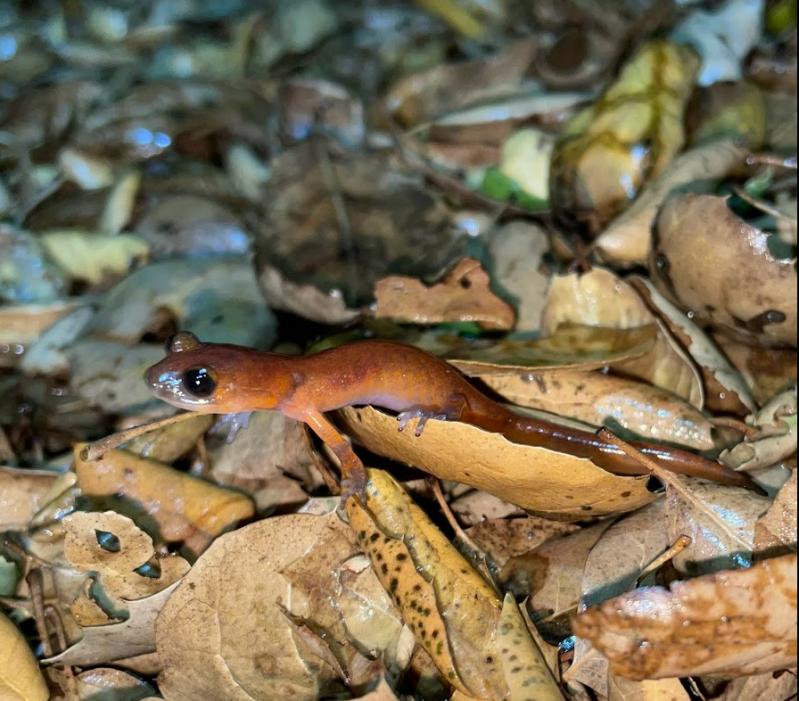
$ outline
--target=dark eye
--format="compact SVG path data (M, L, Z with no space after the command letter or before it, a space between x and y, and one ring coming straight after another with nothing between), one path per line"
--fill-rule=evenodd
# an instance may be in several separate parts
M183 374L183 383L186 390L194 396L203 398L211 396L216 388L216 382L207 368L202 367L187 370Z

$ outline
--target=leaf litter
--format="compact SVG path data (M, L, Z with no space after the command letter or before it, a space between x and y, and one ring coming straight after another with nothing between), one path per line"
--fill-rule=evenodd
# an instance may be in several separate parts
M461 0L352 4L317 0L227 4L147 2L134 8L82 1L39 8L12 2L3 14L0 67L0 696L16 699L389 699L774 701L796 695L796 3L792 0L675 3L477 3ZM763 494L664 471L638 455L642 475L615 475L589 460L545 446L524 445L456 419L413 419L402 432L393 413L363 404L330 415L349 446L329 446L279 412L181 418L151 394L141 377L177 331L191 331L204 342L233 343L297 356L368 337L402 341L443 357L482 391L519 413L552 422L551 432L611 430L617 445L643 440L694 452L753 478ZM365 500L340 502L339 474L354 457L370 467ZM417 381L411 361L399 381L403 388Z

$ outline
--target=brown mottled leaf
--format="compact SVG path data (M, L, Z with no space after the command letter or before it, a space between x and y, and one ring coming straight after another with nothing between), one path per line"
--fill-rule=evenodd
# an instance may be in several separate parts
M490 290L490 278L477 260L463 257L446 275L441 282L428 286L416 278L405 276L390 276L378 280L375 286L376 306L374 312L376 318L387 318L419 324L432 324L444 322L472 321L487 329L508 330L513 327L514 315L513 309Z
M560 514L581 517L633 510L653 500L654 496L646 487L647 477L625 477L614 475L584 459L542 448L512 443L500 434L488 432L468 424L455 421L429 420L421 436L414 435L414 421L401 433L395 418L369 407L344 409L340 413L348 427L348 432L373 451L399 461L412 464L441 479L458 481L486 491L504 500L543 515Z
M528 604L533 621L540 632L555 640L569 634L569 617L577 610L582 592L582 579L589 552L612 523L605 521L569 534L551 538L535 549L508 560L501 572L500 580L508 585L513 592L520 596L528 595L530 599Z
M483 552L485 552L498 567L502 567L509 559L533 550L551 537L571 533L580 529L575 524L532 516L523 518L500 518L484 520L467 529L467 533Z
M438 530L393 478L381 470L370 470L365 507L352 498L346 502L347 513L360 545L369 556L376 574L401 611L404 619L422 646L429 652L446 681L462 693L480 698L501 699L507 692L494 648L501 608L496 592Z
M746 570L724 571L691 580L673 583L669 590L658 587L640 589L607 601L576 616L573 621L575 633L587 639L610 659L613 672L632 680L708 674L742 675L775 670L795 665L797 632L796 621L796 554L763 561Z

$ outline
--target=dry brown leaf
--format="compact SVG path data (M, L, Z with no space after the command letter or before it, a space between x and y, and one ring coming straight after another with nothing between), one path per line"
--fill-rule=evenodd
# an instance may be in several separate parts
M712 338L744 378L751 390L756 404L762 404L790 384L797 381L797 355L794 349L785 349L763 348L735 341L720 333L713 333Z
M754 531L756 521L769 507L769 500L752 492L689 477L675 476L683 489L667 488L666 501L668 539L674 543L682 534L692 538L692 543L673 558L672 563L681 572L704 572L733 567L744 567L750 564L754 547Z
M712 449L715 445L711 436L713 426L703 414L674 395L654 386L599 372L564 369L532 371L524 375L488 375L481 378L489 387L512 403L579 420L597 427L605 425L612 429L620 427L642 437L687 446L699 450Z
M769 251L767 234L741 219L729 208L726 197L706 195L683 194L669 198L658 216L656 239L649 263L652 277L659 290L685 310L693 312L698 323L706 323L736 338L762 345L782 347L797 347L797 276L793 259L775 259Z
M487 519L496 519L500 520L508 517L524 515L524 511L515 505L511 504L481 490L472 489L465 485L457 485L452 492L449 507L458 518L459 523L464 526L478 524ZM455 496L462 491L461 496Z
M691 701L691 698L678 679L672 678L637 681L630 680L610 674L608 682L608 701Z
M128 600L139 599L153 594L180 579L190 568L189 563L178 555L156 556L151 538L130 519L115 512L75 512L62 520L65 532L64 556L77 570L98 572L100 582L110 595ZM148 563L156 570L159 576L141 573L135 570Z
M487 519L466 530L467 534L490 559L500 568L504 566L510 558L514 558L533 550L551 537L575 532L579 527L570 523L549 520L541 517L529 516L524 518L500 519Z
M666 513L664 501L661 499L621 519L604 532L588 554L581 579L581 607L591 606L613 596L619 595L634 587L642 571L648 565L670 545L666 528Z
M84 671L76 675L77 689L81 701L89 701L111 694L120 701L144 701L148 698L154 698L155 691L152 686L141 679L123 670L107 667L101 667Z
M794 665L796 657L796 554L764 561L746 570L726 571L672 584L669 591L659 587L640 589L607 601L576 616L573 621L574 633L587 639L610 659L613 672L629 679L650 679L707 674L743 675L780 669Z
M21 632L1 611L0 613L0 698L10 701L46 701L49 697L47 686L39 668L39 664Z
M304 560L313 561L332 549L339 553L343 561L354 552L350 529L332 512L326 516L296 515L280 516L260 521L221 536L195 563L159 616L156 633L157 649L164 667L158 681L163 694L173 701L192 701L202 698L237 698L270 701L277 698L316 699L336 680L339 672L310 649L291 618L312 615L307 597L284 576L283 569Z
M587 460L543 448L515 444L498 434L456 421L429 420L421 436L414 436L414 421L401 433L395 418L369 407L344 409L340 412L350 433L374 452L398 461L412 464L441 479L458 481L486 491L504 500L541 514L560 514L581 517L633 510L652 501L655 496L646 489L647 477L623 477L611 474Z
M393 478L381 470L370 470L365 507L352 498L346 502L346 511L360 545L369 556L375 571L383 586L391 595L418 641L430 654L445 680L462 693L479 698L500 699L505 697L507 689L497 657L496 640L501 608L496 592L438 530Z
M660 207L672 191L681 186L699 181L720 180L744 162L747 151L734 139L725 139L696 147L682 154L659 176L649 183L632 205L608 225L596 240L595 246L605 260L614 265L629 267L637 265L646 265L651 248L652 227Z
M413 277L403 276L388 276L377 281L374 292L376 301L374 312L376 319L387 318L418 324L432 324L447 322L471 321L486 329L507 330L513 328L514 314L512 307L495 295L490 288L490 278L477 259L465 258L459 260L440 282L430 286Z
M797 546L797 471L793 470L789 478L782 487L769 508L755 523L754 544L756 552L762 552L770 549L787 547L795 551Z
M515 593L520 596L529 595L528 607L537 629L551 639L559 639L569 634L569 617L577 610L582 592L581 584L587 558L591 550L610 525L611 521L605 521L570 534L551 538L534 550L508 560L499 578Z
M315 466L320 459L314 450L304 425L277 412L254 412L249 418L247 428L238 432L234 441L215 446L209 444L208 451L212 466L211 474L217 483L243 490L252 496L260 513L277 506L302 503L307 499L307 494L321 485L321 479Z
M45 331L55 323L72 312L80 306L78 302L74 301L60 301L49 304L13 305L0 307L0 343L27 345L32 343Z
M211 415L205 415L197 413L192 417L137 436L126 444L126 449L143 457L162 462L169 463L183 456L196 446L199 439L210 428L215 418Z
M142 458L122 450L110 450L97 461L87 461L80 457L85 444L77 444L74 453L75 465L79 486L86 495L97 496L121 495L138 503L158 524L161 537L167 542L183 540L194 535L214 537L235 523L254 515L253 503L243 494L222 488L173 469L166 465Z
M542 314L542 333L551 333L563 323L573 323L624 329L636 328L656 323L658 328L656 345L645 356L613 365L623 373L639 378L686 399L694 406L701 409L705 400L701 379L691 360L666 328L647 308L634 288L611 272L600 268L595 268L584 275L572 274L552 277L547 303Z
M175 583L148 597L127 602L128 618L122 622L84 628L82 640L61 653L43 661L49 664L80 665L84 666L100 664L152 652L156 649L155 642L155 619L177 586Z
M584 370L646 357L652 350L657 340L657 331L654 325L639 326L631 329L604 328L578 324L562 323L550 334L534 340L519 340L510 338L484 343L458 343L455 347L433 342L422 347L431 352L441 355L446 354L448 361L467 375L478 374L482 376L490 374L528 373L531 369L556 368L572 365Z

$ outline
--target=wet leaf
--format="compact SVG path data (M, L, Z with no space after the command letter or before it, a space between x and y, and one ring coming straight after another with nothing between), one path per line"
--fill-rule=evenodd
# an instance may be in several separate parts
M575 617L573 623L576 634L586 638L610 659L612 671L621 676L633 679L647 679L705 674L752 674L793 666L796 653L796 555L791 555L764 561L746 570L726 571L672 584L669 590L658 587L640 589L608 601Z
M386 277L378 281L375 287L376 307L374 313L376 318L389 318L419 324L431 324L443 322L473 321L484 328L495 330L507 330L513 327L514 314L513 309L494 294L489 287L490 278L476 259L464 258L459 261L439 283L429 286L414 278L395 276Z
M788 548L796 551L797 535L797 472L793 470L789 478L782 487L769 508L755 523L754 544L757 552L767 552L771 550Z

